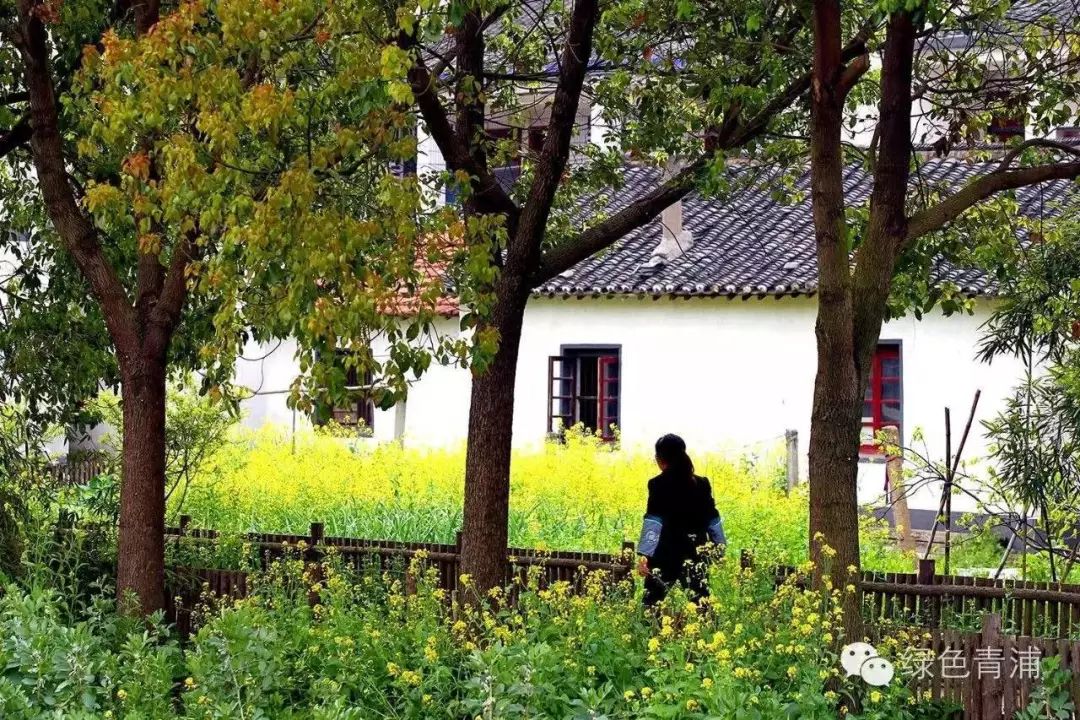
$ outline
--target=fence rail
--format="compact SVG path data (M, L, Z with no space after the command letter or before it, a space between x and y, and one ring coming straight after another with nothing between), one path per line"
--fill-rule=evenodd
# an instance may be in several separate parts
M1005 631L1019 636L1061 639L1080 637L1080 585L1029 581L1007 580L936 574L934 559L921 560L919 573L890 573L862 571L861 580L866 620L871 624L902 623L910 626L936 628L952 625L974 630L984 615L994 613L1002 617ZM776 574L777 585L796 573L793 567L779 567Z
M455 544L392 541L326 536L323 523L312 523L308 534L249 533L240 535L245 542L250 543L264 565L303 544L307 558L316 560L331 548L344 564L358 571L373 570L395 574L408 584L414 581L406 573L410 560L422 553L426 566L435 568L438 586L452 595L460 590L461 537L459 532ZM566 580L576 587L583 572L605 571L613 581L628 576L633 566L633 543L623 542L624 551L621 555L567 551L545 551L529 548L509 548L506 584L522 577L533 567L539 568L541 586ZM221 597L245 597L249 590L247 573L238 570L185 567L174 569L170 579L168 616L175 622L179 633L184 637L192 630L191 613L206 589ZM176 545L213 545L224 535L216 530L191 528L189 516L181 516L179 525L165 529L166 541Z
M109 470L108 464L103 457L93 455L78 459L66 458L62 461L49 463L44 469L45 473L54 485L63 486L83 485L89 482L95 477Z
M1006 635L1001 632L1002 617L994 612L983 616L981 631L975 632L941 629L930 630L899 670L901 676L917 693L929 693L934 700L954 703L961 709L964 720L1011 720L1018 711L1028 706L1032 699L1032 692L1041 682L1041 659L1059 656L1061 668L1071 671L1069 694L1075 706L1080 707L1080 642L1058 639ZM912 664L911 658L921 658Z

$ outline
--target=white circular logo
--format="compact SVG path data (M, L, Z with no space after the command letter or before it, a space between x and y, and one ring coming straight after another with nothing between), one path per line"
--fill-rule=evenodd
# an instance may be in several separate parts
M887 686L894 676L895 672L893 664L887 659L875 656L868 659L863 663L860 673L863 680L869 685L878 687Z
M857 642L847 645L842 649L840 661L843 668L846 672L848 676L858 676L865 661L872 657L877 657L878 653L872 645L862 642Z

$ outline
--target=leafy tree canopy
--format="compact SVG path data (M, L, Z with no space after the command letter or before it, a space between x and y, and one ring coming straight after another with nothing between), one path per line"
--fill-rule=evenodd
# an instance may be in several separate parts
M64 100L62 121L69 170L133 306L142 255L156 256L167 269L181 250L192 250L184 280L192 291L169 352L174 369L200 369L208 390L227 392L233 360L246 340L295 336L305 377L294 387L294 401L307 410L313 397L343 389L344 369L328 361L340 347L354 351L347 361L375 372L379 402L389 404L434 360L484 365L498 344L486 327L466 341L434 333L438 296L451 291L463 301L462 328L472 328L491 311L493 282L501 270L508 231L536 205L530 191L543 158L526 136L536 127L542 144L568 58L562 53L575 20L571 9L557 2L206 0L172 5L150 33L134 36L132 7L85 0L39 4L34 11L48 23L50 59ZM632 199L622 190L627 159L660 165L677 160L674 182L715 196L764 177L779 192L797 189L793 179L773 172L779 166L799 175L805 167L810 55L809 4L720 0L617 0L602 7L584 75L581 107L571 120L578 136L546 217L537 277L552 275L614 241ZM0 350L9 391L59 413L77 411L80 399L117 378L100 315L44 218L25 144L26 90L18 48L9 42L0 47L0 127L5 161L0 172L6 251L17 263L7 282ZM982 1L920 5L922 31L914 68L926 141L952 147L984 129L996 117L1020 111L1037 133L1070 120L1066 98L1077 94L1075 21L1056 18L1022 19L1010 3ZM891 310L968 307L958 288L934 282L933 269L941 256L992 266L1015 238L1006 238L997 218L1016 215L1009 195L962 216L965 222L906 246ZM850 3L843 18L847 57L880 52L888 3ZM871 66L847 100L847 125L872 130L880 77ZM460 158L443 136L473 99L482 115L476 142L485 152ZM420 177L394 171L415 157L417 128L434 137L448 160L448 170ZM479 87L457 42L469 15L482 17L484 66ZM911 193L912 216L939 204L954 188L921 186ZM520 162L522 174L507 191L491 188L491 168ZM1018 167L1062 149L1032 146L1009 160ZM877 138L866 148L850 149L849 160L873 167ZM465 216L460 208L472 199L506 212ZM849 207L854 250L867 208ZM434 197L446 185L458 189L459 204L440 206ZM382 336L391 350L387 357L371 355L372 340ZM602 142L585 141L589 123L606 129ZM5 0L5 23L14 13Z

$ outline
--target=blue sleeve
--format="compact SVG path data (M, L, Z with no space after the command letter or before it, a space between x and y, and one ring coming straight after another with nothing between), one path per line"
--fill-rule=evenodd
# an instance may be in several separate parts
M645 515L641 532L637 548L638 553L647 557L652 557L656 550L659 542L662 528L662 521L660 517L653 515Z
M708 536L711 542L718 545L726 545L726 537L724 531L722 520L718 515L716 518L712 520L707 529Z

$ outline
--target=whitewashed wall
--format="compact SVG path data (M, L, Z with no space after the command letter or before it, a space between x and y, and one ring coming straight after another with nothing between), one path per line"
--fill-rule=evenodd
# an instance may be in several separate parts
M622 378L621 413L624 446L643 447L665 432L684 435L693 450L724 449L734 452L757 450L781 437L785 429L797 429L803 454L808 446L812 393L816 362L814 327L816 300L804 298L762 299L533 299L526 312L516 392L514 443L520 447L543 442L547 420L547 358L566 344L620 345ZM910 440L915 427L922 427L932 457L944 454L943 412L946 405L952 408L955 436L959 436L976 388L984 392L976 421L992 416L1019 376L1020 366L1007 360L985 366L974 359L980 328L990 309L982 302L974 316L909 318L886 324L881 339L901 341L905 440ZM460 443L466 438L470 374L465 369L436 367L413 386L404 411L404 442L422 447ZM284 394L296 373L293 347L285 343L266 359L241 361L237 381L264 392L245 404L248 424L276 423L288 427L293 420ZM860 474L861 499L870 502L883 488L884 465L864 462ZM376 412L374 429L377 441L394 438L397 411ZM977 421L965 457L984 455L986 444ZM912 507L936 508L939 489L927 489L912 499ZM453 333L457 320L447 319L440 331ZM266 352L250 347L244 356L256 359ZM953 508L964 511L972 506L958 497ZM805 455L799 461L804 474L807 466Z

